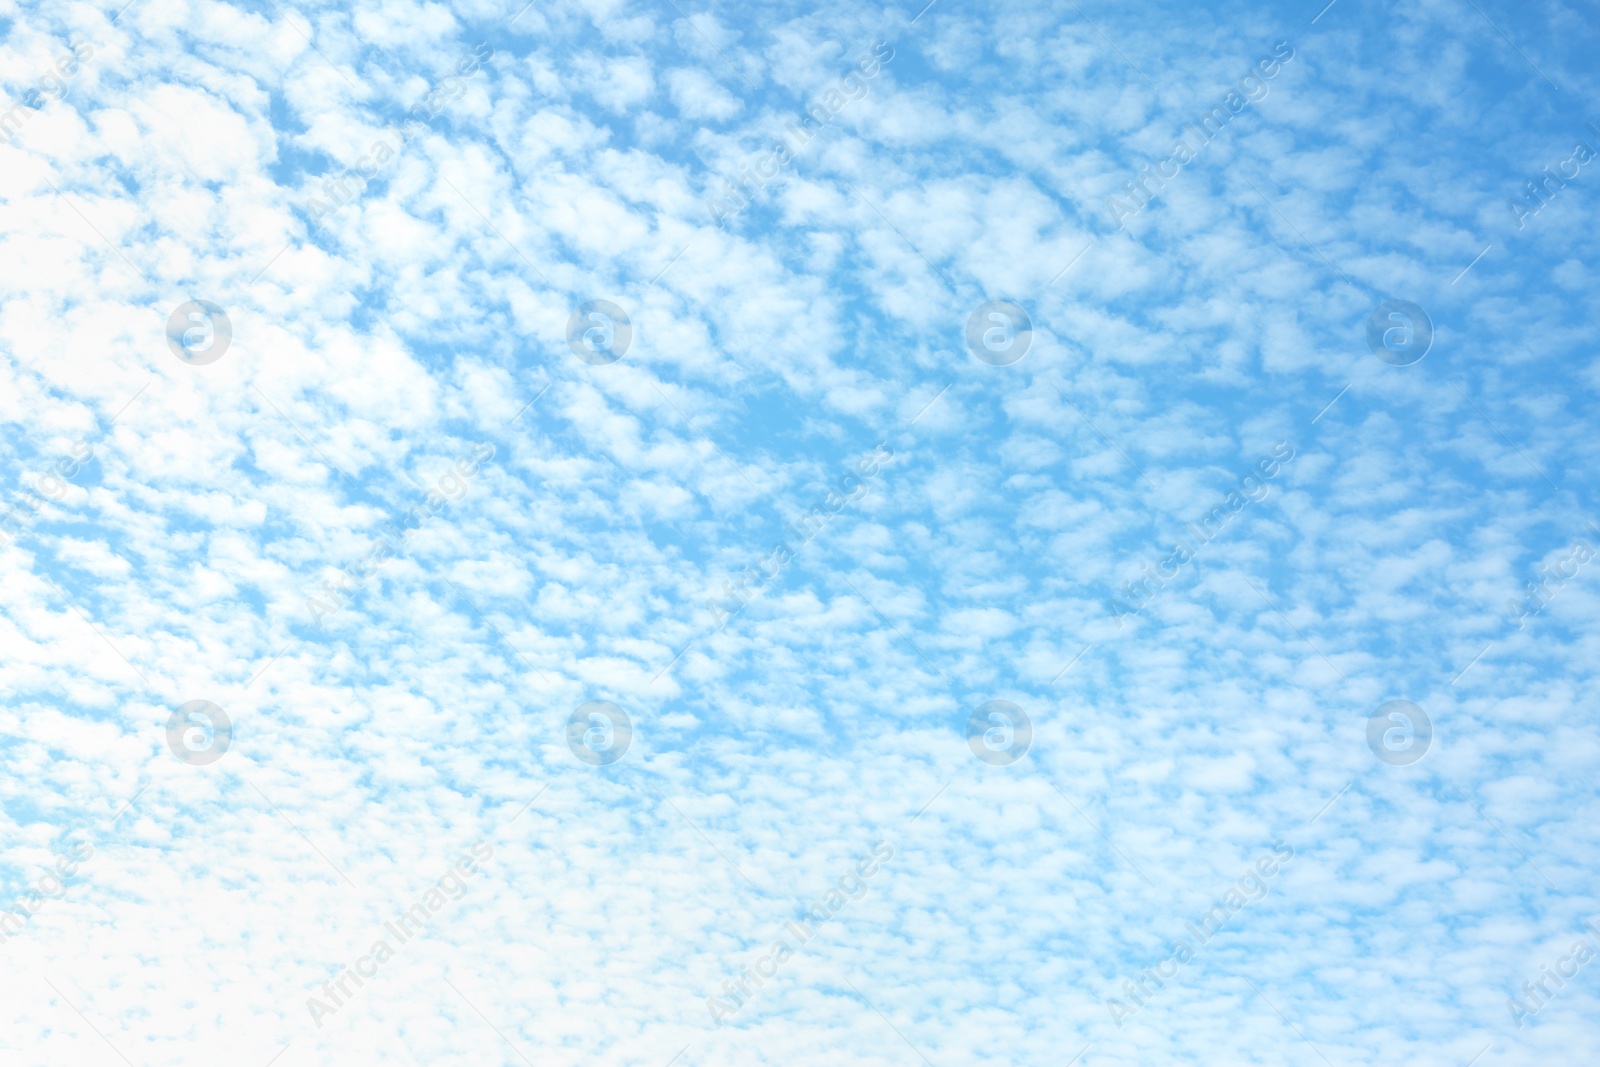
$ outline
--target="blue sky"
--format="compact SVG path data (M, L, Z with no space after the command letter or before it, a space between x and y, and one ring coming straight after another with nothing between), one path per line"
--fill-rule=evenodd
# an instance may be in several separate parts
M132 4L0 4L0 908L0 1057L19 1064L867 1064L1525 1064L1572 1061L1599 1036L1595 678L1597 609L1594 301L1600 178L1600 30L1590 6L1474 0L1237 5L632 3Z

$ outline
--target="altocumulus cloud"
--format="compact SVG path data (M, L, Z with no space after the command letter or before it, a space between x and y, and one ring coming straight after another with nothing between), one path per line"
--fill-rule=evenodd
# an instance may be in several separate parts
M1490 1064L1578 1062L1592 1040L1596 793L1593 302L1595 26L1559 4L1222 6L884 5L461 4L66 6L27 0L0 15L0 757L5 1044L26 1062L361 1064L477 1062L830 1065L878 1055L944 1064L1284 1062ZM575 712L614 708L627 740L591 762L567 742ZM168 726L198 706L226 725L171 747ZM1014 725L967 736L997 706Z

